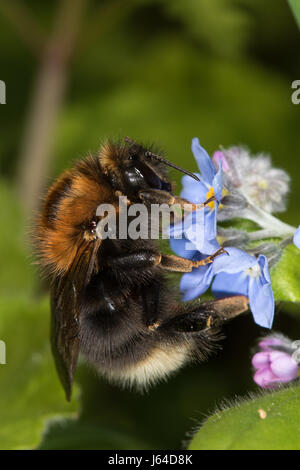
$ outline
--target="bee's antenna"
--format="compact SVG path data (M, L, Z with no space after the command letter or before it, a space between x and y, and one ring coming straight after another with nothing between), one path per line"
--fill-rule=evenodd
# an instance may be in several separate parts
M191 177L197 181L201 181L200 180L195 174L176 165L163 158L162 156L155 154L150 151L146 151L145 153L145 157L148 158L153 158L168 166L173 168ZM126 136L125 138L124 136L124 141L131 144L136 145L135 141Z
M149 151L146 151L145 153L145 157L149 158L153 158L159 161L164 164L173 168L193 178L197 181L201 181L200 180L196 175L189 171L182 168L171 162L170 162L159 155L157 155Z

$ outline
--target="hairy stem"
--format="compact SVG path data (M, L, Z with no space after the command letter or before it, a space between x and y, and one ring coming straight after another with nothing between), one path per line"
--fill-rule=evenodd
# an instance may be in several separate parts
M270 233L270 236L277 237L281 238L290 236L294 234L296 230L296 228L283 222L275 217L271 214L264 211L264 210L248 201L248 207L242 211L242 217L253 221L261 226L265 230L261 231L262 234L266 233ZM268 238L265 235L264 238Z

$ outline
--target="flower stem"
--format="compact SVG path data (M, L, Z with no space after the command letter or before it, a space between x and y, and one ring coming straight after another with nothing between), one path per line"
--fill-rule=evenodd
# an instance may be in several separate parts
M252 204L248 199L248 205L243 211L243 217L251 220L255 222L261 226L265 230L261 231L261 233L265 239L267 237L263 234L268 232L272 234L267 236L280 237L280 238L292 236L295 232L296 228L283 222L272 215L266 212L259 207Z
M269 238L278 238L278 231L271 230L267 229L261 229L263 230L259 230L252 232L248 232L248 234L247 234L250 241L254 241L261 240Z
M287 246L293 243L293 237L291 236L281 241L280 245L283 250L286 246Z

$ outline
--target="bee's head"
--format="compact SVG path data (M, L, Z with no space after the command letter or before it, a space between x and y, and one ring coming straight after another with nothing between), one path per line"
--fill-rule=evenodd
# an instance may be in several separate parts
M165 166L161 162L150 157L151 152L141 145L124 138L124 142L120 142L116 143L108 142L101 147L100 152L100 161L103 168L114 188L118 190L132 198L137 194L139 190L150 188L157 189L163 189L167 191L172 191L172 186L168 178Z
M195 175L188 171L181 168L165 159L151 148L148 148L129 139L125 138L123 142L114 143L108 142L101 147L99 156L102 167L116 189L120 190L130 197L137 195L138 191L151 188L171 192L172 186L168 178L166 168L168 166L176 169L194 178L198 179Z
M46 195L34 234L35 243L40 264L45 269L46 273L55 274L65 274L73 267L76 260L88 265L91 254L97 241L96 228L97 222L96 211L100 201L106 198L105 187L101 181L101 170L98 159L89 157L77 163L72 170L64 172L60 178L51 186Z

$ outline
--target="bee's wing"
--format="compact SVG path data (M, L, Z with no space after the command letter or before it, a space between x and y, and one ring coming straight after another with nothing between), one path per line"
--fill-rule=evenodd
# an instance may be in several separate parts
M65 391L67 400L70 401L71 397L73 380L78 360L79 350L79 338L78 317L76 291L74 284L67 278L56 278L52 281L51 288L51 342L52 350L58 374Z

